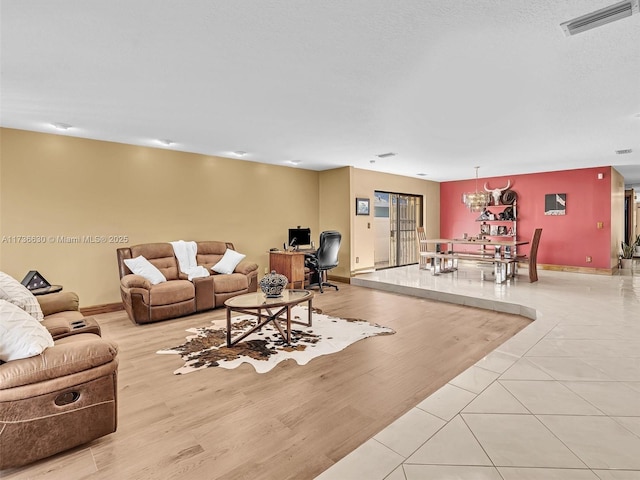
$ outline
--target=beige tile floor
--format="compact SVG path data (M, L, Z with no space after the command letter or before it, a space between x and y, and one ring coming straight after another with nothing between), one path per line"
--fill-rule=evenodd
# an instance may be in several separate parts
M632 270L609 276L545 271L539 271L539 282L528 283L526 268L522 269L518 277L501 285L495 285L490 273L473 265L463 266L455 273L436 276L412 266L367 273L352 279L353 284L433 299L521 314L536 320L496 350L444 386L319 476L319 480L379 479L396 480L438 479L553 480L621 480L640 479L640 259Z

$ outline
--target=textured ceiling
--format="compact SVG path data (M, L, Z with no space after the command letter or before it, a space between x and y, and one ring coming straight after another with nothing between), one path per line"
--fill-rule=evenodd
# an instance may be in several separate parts
M247 151L246 160L284 165L294 160L300 168L319 170L349 165L361 168L444 181L475 177L474 166L480 166L480 177L613 165L624 175L626 183L640 185L640 14L572 37L564 36L559 23L614 3L608 0L457 0L191 0L187 2L150 0L1 0L1 126L52 133L51 121L74 126L63 134L133 144L157 146L156 139L171 139L173 149L223 156L237 150ZM376 154L396 151L397 156L380 160ZM615 150L632 148L634 153L616 156Z

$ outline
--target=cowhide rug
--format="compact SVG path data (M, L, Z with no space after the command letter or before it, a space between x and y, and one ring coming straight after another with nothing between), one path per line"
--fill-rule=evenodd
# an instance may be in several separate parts
M319 309L313 309L312 318L312 327L292 323L292 345L287 345L271 322L232 347L226 347L226 320L212 321L213 326L188 329L193 335L187 336L185 344L158 351L158 354L180 354L185 363L174 374L186 374L205 368L218 366L223 368L232 369L245 362L251 364L259 374L268 372L280 362L291 358L303 366L316 357L341 351L349 345L370 336L394 334L394 330L361 320L337 318L324 315ZM232 318L232 338L236 337L256 323L256 319L248 314ZM295 306L292 310L292 319L306 323L308 316L307 307ZM286 325L281 324L286 332Z

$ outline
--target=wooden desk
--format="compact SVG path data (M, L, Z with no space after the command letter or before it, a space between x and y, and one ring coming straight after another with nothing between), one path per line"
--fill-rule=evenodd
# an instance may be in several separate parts
M517 261L515 250L516 246L528 244L528 241L496 241L484 239L428 239L419 241L422 245L435 244L435 252L426 252L421 248L421 255L430 261L432 274L447 273L457 270L457 260L469 260L484 263L490 263L494 265L496 283L502 283L510 276L515 276ZM454 251L454 245L477 245L481 247L478 252ZM505 247L513 247L512 251L506 254ZM485 247L493 247L493 251L489 251Z
M286 252L284 251L270 251L270 271L274 270L278 273L286 276L289 282L286 288L304 288L305 273L304 269L305 259L305 252L301 251ZM298 287L294 284L299 284Z

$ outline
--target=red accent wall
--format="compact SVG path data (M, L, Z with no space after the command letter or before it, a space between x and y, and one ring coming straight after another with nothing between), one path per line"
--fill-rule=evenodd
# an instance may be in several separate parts
M478 190L483 191L486 181L490 189L505 187L510 179L510 189L517 193L517 239L530 241L535 228L543 228L538 253L538 264L610 269L611 215L611 167L593 168L485 178L477 179ZM469 211L462 201L463 193L476 191L476 178L471 180L444 182L440 184L440 233L442 238L461 238L465 232L472 237L479 233L481 222L476 222L479 213ZM545 194L566 193L566 216L544 216ZM585 262L587 255L592 257L592 263ZM597 229L597 222L603 222L603 228ZM598 173L602 173L604 178L598 179ZM521 247L526 253L529 246Z

